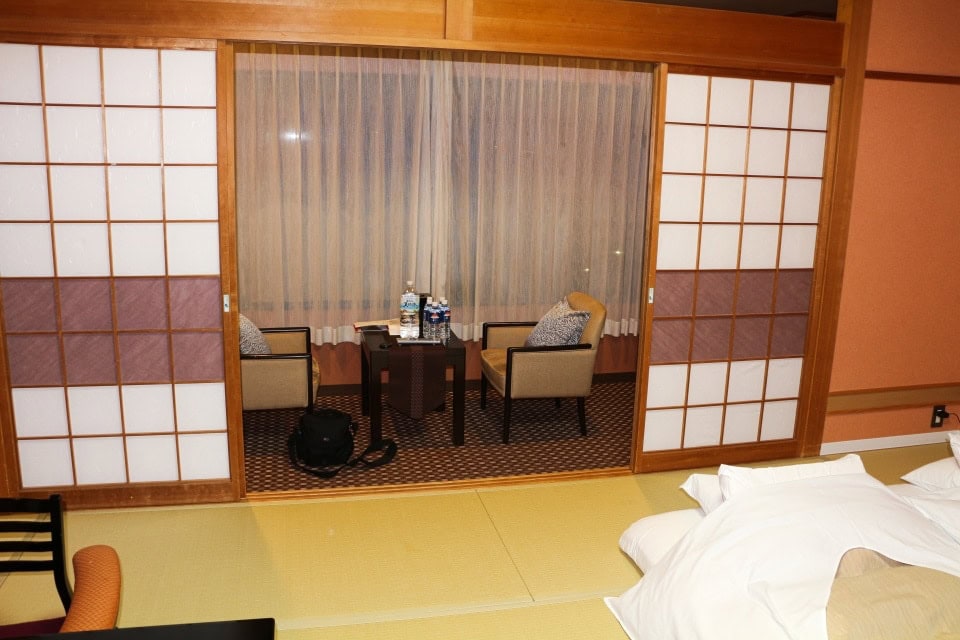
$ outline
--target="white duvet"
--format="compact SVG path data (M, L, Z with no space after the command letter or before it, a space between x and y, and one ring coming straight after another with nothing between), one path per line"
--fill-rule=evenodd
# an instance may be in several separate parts
M844 552L854 548L869 548L900 562L940 570L960 577L960 545L940 527L866 473L804 479L750 488L728 500L691 529L686 536L629 591L605 601L632 640L704 639L827 640L826 608L834 575Z

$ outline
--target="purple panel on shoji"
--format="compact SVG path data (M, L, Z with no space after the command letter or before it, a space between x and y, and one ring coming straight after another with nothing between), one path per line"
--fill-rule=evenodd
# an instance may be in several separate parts
M117 303L118 330L155 330L168 328L166 283L164 278L117 278L114 283Z
M6 332L31 331L57 331L56 305L54 283L53 279L5 279L0 282L2 289L3 318Z
M223 361L223 340L221 332L185 332L173 334L174 381L178 383L197 381L215 381L222 380L224 376Z
M219 278L213 277L178 277L169 279L171 318L171 326L175 329L220 329L222 325L222 296Z
M698 276L696 314L700 316L707 315L732 315L734 307L734 289L736 278L736 271L722 270L720 271L701 271Z
M729 359L732 318L697 318L694 323L694 335L691 362L697 362L724 360Z
M125 384L138 383L169 383L172 379L170 363L170 352L169 333L131 333L119 335L121 381Z
M771 344L771 357L803 356L804 352L808 320L808 315L783 315L774 317L773 332Z
M61 278L59 281L62 325L65 331L113 331L113 325L110 280L105 278Z
M772 312L773 304L773 287L775 271L770 270L745 270L739 272L739 281L736 310L737 314L764 314Z
M692 323L691 319L678 319L674 320L654 320L651 337L651 349L650 360L653 364L671 362L687 362L689 357L690 337Z
M810 268L801 270L784 270L779 273L777 284L776 313L807 313L809 310L813 272Z
M656 276L656 282L654 302L654 317L679 316L690 316L693 311L693 303L694 271L657 271Z
M733 360L766 358L768 346L771 319L768 315L760 317L739 317L735 319L734 332Z
M64 336L64 346L67 376L67 384L72 385L117 384L116 360L113 334L73 334Z
M59 340L55 334L49 335L8 335L6 339L11 385L15 387L22 386L41 386L62 385L61 354Z

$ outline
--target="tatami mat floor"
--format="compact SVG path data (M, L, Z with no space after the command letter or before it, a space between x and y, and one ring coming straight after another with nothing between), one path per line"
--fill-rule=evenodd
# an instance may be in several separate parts
M119 626L131 626L252 617L275 617L281 640L382 639L548 639L581 638L621 640L625 637L600 597L622 593L638 580L640 573L616 546L619 536L630 523L647 514L694 505L677 487L691 470L480 489L423 491L406 494L179 507L68 511L66 519L68 552L92 543L114 545L122 559L124 584ZM56 597L47 575L9 577L0 587L0 624L58 614ZM869 471L887 483L923 463L951 455L945 444L863 453Z

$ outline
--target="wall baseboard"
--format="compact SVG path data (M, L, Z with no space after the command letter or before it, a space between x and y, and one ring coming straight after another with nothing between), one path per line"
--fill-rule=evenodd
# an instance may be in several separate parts
M944 442L948 439L951 430L939 430L935 432L844 441L822 443L819 455L824 455L862 451L932 444Z

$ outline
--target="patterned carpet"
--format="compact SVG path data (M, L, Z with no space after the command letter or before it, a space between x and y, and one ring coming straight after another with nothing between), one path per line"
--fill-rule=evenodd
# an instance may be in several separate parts
M317 478L291 466L285 445L302 412L295 410L244 411L245 472L248 493L420 483L624 467L629 466L635 381L620 379L595 383L586 404L588 436L580 436L574 399L564 399L558 409L552 399L514 401L509 445L501 442L502 398L494 391L489 391L486 411L479 408L479 389L467 389L465 416L465 446L453 447L451 440L451 397L448 391L446 412L433 412L418 422L389 406L384 395L383 437L395 439L399 449L394 461L377 468L347 467L332 479ZM347 412L359 423L355 453L362 452L369 442L369 417L361 415L359 394L320 396L319 405Z

